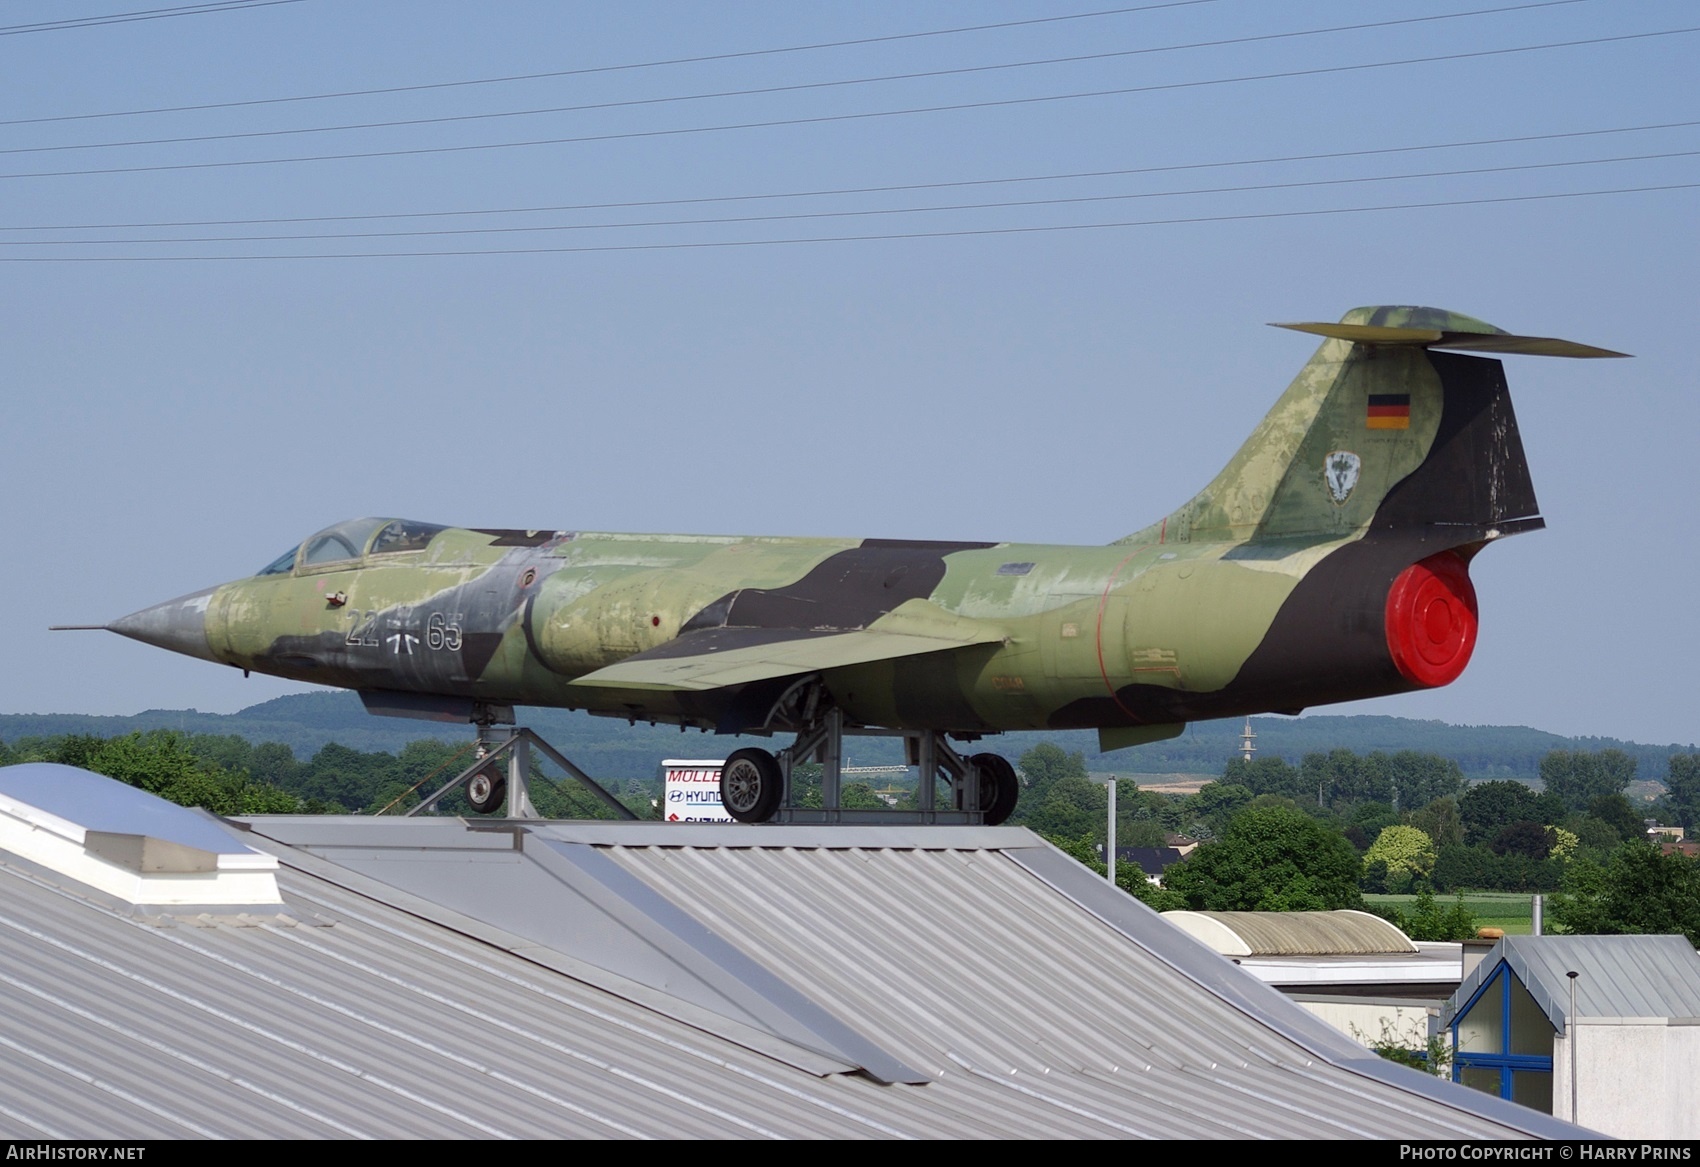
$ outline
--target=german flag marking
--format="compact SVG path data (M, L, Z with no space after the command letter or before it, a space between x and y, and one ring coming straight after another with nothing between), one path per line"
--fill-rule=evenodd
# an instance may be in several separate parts
M1372 429L1408 429L1410 422L1410 394L1369 394L1367 404L1366 427Z

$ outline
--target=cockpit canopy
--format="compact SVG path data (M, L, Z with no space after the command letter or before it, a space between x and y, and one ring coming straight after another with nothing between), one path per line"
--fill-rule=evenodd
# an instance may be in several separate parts
M424 550L444 526L400 519L376 518L361 518L345 521L320 531L261 570L259 576L289 574L299 568L309 568L358 560L367 555L382 555Z

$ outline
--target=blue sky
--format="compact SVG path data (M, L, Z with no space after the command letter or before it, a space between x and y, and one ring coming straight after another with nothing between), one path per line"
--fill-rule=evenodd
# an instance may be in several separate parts
M1472 668L1449 689L1341 709L1667 742L1700 739L1691 673L1700 648L1695 609L1697 188L1700 124L1693 5L1634 0L1537 5L1224 0L964 32L943 30L1101 12L1114 4L413 3L313 0L44 32L17 25L158 8L115 0L17 0L0 7L0 299L4 657L0 711L122 713L155 707L239 708L290 689L101 634L48 634L49 623L96 622L257 569L316 528L363 513L481 526L1108 542L1173 509L1223 464L1312 350L1266 321L1336 318L1359 303L1423 303L1637 354L1621 362L1507 361L1547 530L1494 547L1474 564L1483 628ZM1478 15L1264 40L1250 38L1461 13ZM368 258L209 258L378 253Z

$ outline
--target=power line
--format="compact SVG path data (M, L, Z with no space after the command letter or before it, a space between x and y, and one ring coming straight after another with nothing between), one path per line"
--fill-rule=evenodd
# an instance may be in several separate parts
M1384 28L1573 4L1583 0L1543 0L1539 2L1456 13L1395 19L1306 30L1244 36L1166 46L1158 46L993 64L660 97L616 100L516 110L279 129L0 149L0 155L9 155L198 143L449 124L565 113L577 113L742 97L771 95L1005 71L1017 69L1089 62Z
M472 250L254 255L124 256L83 256L57 257L0 255L0 263L116 263L269 261L477 256L683 250L800 245L826 243L891 241L979 236L993 236L1278 219L1505 204L1700 189L1700 182L1585 191L1418 202L1373 206L1236 214L1044 226L964 229L868 235L826 236L784 239L617 244L568 247L536 247Z
M0 126L153 115L328 100L520 82L694 64L865 45L1098 18L1214 3L1219 0L1167 0L1167 2L1031 19L782 47L527 74L272 98L19 119L0 120Z
M7 26L0 26L0 37L162 19L180 16L207 14L301 2L301 0L221 0L221 2L192 4L175 7Z
M677 136L713 132L826 124L903 116L1015 106L1345 73L1642 40L1700 32L1700 26L1669 30L1373 62L1140 86L888 110L641 131L630 131L506 142L288 157L20 173L0 175L0 180L163 172L430 155Z
M782 213L729 217L604 223L295 234L186 237L151 239L41 239L0 242L0 247L82 246L400 238L506 234L541 232L619 230L641 228L743 224L1087 204L1154 198L1191 197L1470 176L1700 156L1700 149L1604 158L1419 172L1394 175L1307 180L1170 191L1157 191L913 207Z
M1008 184L1048 182L1341 159L1571 139L1684 128L1700 127L1700 120L1686 121L1356 150L1026 176L769 193L502 208L239 219L0 226L0 232L17 232L268 225L548 213L570 211L627 209L934 190Z

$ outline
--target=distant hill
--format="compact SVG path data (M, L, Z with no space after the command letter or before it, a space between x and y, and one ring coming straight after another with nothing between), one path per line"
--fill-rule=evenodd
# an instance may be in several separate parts
M1295 763L1307 753L1343 748L1357 752L1416 750L1453 758L1469 778L1537 779L1539 758L1551 749L1621 749L1638 759L1638 778L1664 781L1670 754L1696 751L1696 745L1653 745L1608 738L1572 738L1524 727L1456 726L1437 721L1363 715L1253 718L1260 756L1279 756ZM283 696L228 715L191 710L151 710L128 717L57 714L0 714L0 741L11 743L26 737L86 734L113 736L166 727L193 734L237 735L253 742L286 743L304 761L331 741L360 751L397 751L409 741L424 738L464 741L473 735L469 726L371 716L352 692L325 692ZM719 757L742 744L778 745L777 739L743 739L640 724L553 709L521 709L519 720L537 731L596 777L650 777L663 757ZM1090 769L1127 774L1218 774L1238 749L1242 720L1194 723L1180 738L1104 755L1097 754L1095 733L1087 731L1012 733L988 738L981 747L1014 758L1044 740L1086 755ZM848 740L846 752L852 766L900 763L902 746L893 738Z

